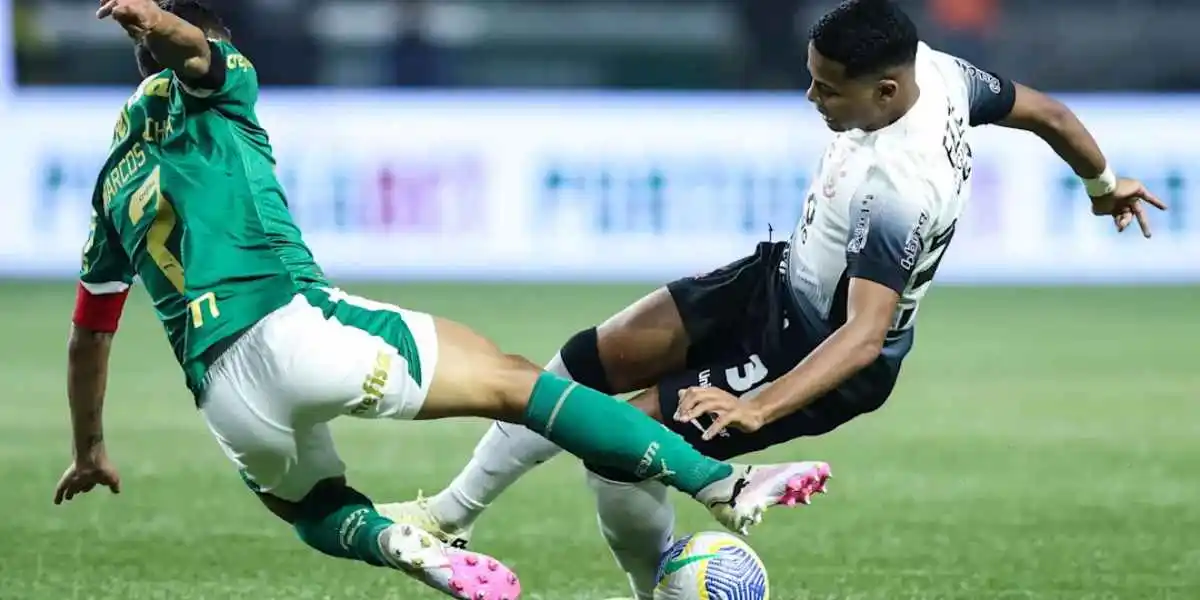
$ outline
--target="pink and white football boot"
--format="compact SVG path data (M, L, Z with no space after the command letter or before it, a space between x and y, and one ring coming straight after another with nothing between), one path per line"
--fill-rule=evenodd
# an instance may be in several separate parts
M759 523L766 509L775 506L791 507L797 504L809 504L813 495L826 492L826 483L832 476L829 464L822 462L799 462L773 465L734 465L734 471L729 477L711 484L697 494L696 499L705 504L720 523L735 533L748 535L750 527Z
M422 583L451 597L462 600L520 600L521 590L519 579L511 569L492 557L446 545L428 532L407 524L394 524L380 533L380 544L392 566L410 575Z

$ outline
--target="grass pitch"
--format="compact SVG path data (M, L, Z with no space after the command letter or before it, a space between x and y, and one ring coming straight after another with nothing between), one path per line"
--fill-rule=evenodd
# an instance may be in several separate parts
M1200 288L1063 289L942 289L935 290L923 307L916 344L894 397L885 407L823 438L798 441L755 457L763 461L798 457L829 460L836 470L830 493L804 509L773 512L749 540L766 561L777 600L1036 599L1200 599L1200 327ZM69 458L70 441L64 387L64 343L73 295L71 283L0 283L0 466L4 483L0 493L0 600L176 600L429 599L440 598L397 573L318 556L258 505L212 441L195 411L142 292L135 292L116 345L106 421L109 449L123 475L124 494L94 493L62 507L51 506L52 488ZM478 525L474 546L508 561L523 576L527 600L599 600L624 593L623 583L598 533L579 463L562 456L521 482ZM608 315L647 289L637 286L357 285L348 291L465 321L510 349L542 360L569 334ZM485 425L471 421L436 423L354 422L347 419L334 427L353 484L378 500L393 500L439 489L466 460ZM680 499L681 531L715 528L701 510Z

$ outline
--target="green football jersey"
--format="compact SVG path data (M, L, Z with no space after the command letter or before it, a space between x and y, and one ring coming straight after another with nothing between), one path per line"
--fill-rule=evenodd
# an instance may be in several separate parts
M190 90L168 70L145 79L122 108L115 128L110 153L102 169L92 199L94 225L83 253L81 283L95 294L125 290L135 277L146 287L191 390L199 396L207 368L223 344L288 302L299 291L326 282L290 215L282 188L275 174L275 163L268 137L254 113L258 94L257 78L252 64L228 42L212 41L213 60L224 62L228 72L222 88L215 90Z

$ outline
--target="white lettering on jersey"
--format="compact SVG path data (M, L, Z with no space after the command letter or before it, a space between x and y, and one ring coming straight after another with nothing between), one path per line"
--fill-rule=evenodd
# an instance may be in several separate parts
M907 270L913 270L919 257L924 245L921 233L922 229L928 220L928 213L923 211L920 216L917 222L910 231L905 242L903 255L901 258L901 267Z

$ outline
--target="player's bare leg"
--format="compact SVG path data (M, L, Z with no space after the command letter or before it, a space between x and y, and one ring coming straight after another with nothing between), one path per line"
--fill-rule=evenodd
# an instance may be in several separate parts
M498 561L488 556L447 546L431 534L410 524L397 524L377 513L368 498L349 486L343 477L322 480L299 502L291 502L263 492L257 495L267 509L293 526L302 540L311 547L329 556L357 560L371 565L399 569L432 588L456 598L475 600L517 600L520 596L520 584L515 574Z
M636 391L653 385L662 374L682 368L685 362L688 345L687 335L680 316L669 293L663 288L653 292L598 326L592 334L582 332L574 337L590 337L589 348L581 348L577 352L592 354L596 357L583 361L554 361L568 363L585 362L578 366L589 373L572 374L576 382L610 395ZM440 347L439 366L455 354L472 359L485 358L492 361L514 362L524 369L530 365L525 358L504 354L491 342L459 324L442 319L437 319L439 343L445 338L449 345ZM496 409L495 401L476 398L465 404L459 397L468 388L478 392L479 383L458 377L436 378L420 418L437 418L443 416L463 416L462 410ZM448 414L441 414L430 404L442 404ZM571 353L572 340L563 347ZM540 376L541 368L533 367ZM508 364L496 368L513 366Z
M623 394L652 386L662 375L684 367L690 342L674 300L665 287L654 290L596 327L576 333L546 366L545 370L608 394ZM445 489L428 500L419 498L413 502L381 505L378 509L383 513L439 531L448 543L465 546L469 540L471 526L495 499L527 472L557 455L561 448L523 426L499 422L492 426L477 445L473 458Z

